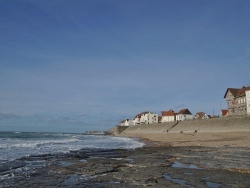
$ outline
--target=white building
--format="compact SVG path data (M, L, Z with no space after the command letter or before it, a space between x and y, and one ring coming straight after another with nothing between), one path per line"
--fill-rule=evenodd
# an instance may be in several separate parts
M208 119L212 117L208 115L204 112L197 112L194 117L194 119L198 120L199 119Z
M247 111L247 115L250 115L250 90L246 90L248 91L245 91L246 95L246 103Z
M147 124L158 123L158 114L157 114L150 112L144 112L139 115L141 115L140 120L140 124Z
M120 122L120 126L129 126L133 125L133 120L128 119L124 119L126 120L123 120Z
M193 116L191 112L187 109L184 109L180 110L176 116L176 120L178 121L191 120L193 119Z
M176 116L175 112L171 109L168 111L162 111L162 118L161 123L168 122L172 122L176 121Z
M133 120L133 125L139 125L140 124L141 114L137 114Z

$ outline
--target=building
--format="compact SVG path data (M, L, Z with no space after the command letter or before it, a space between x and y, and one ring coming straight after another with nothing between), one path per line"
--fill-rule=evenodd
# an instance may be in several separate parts
M158 123L158 114L150 112L144 112L140 114L141 118L140 116L140 124L147 124Z
M241 88L228 88L224 96L225 99L227 103L228 109L228 115L246 115L247 113L247 108L246 95L246 91L249 90L250 90L250 86L246 87L244 86Z
M194 117L194 119L198 120L199 119L208 119L212 117L203 112L197 112Z
M133 125L139 125L140 124L141 114L137 114L133 120Z
M187 109L184 109L180 110L176 116L176 120L178 121L191 120L193 119L193 116L191 112Z
M222 109L220 115L220 117L227 117L228 115L228 110Z
M247 111L247 115L250 115L250 90L246 90L248 91L245 91L246 95L246 103Z
M133 125L133 121L129 119L124 119L126 120L122 120L120 123L120 126L129 126Z
M171 109L168 111L162 111L162 120L161 121L162 123L167 122L172 122L176 121L176 113Z

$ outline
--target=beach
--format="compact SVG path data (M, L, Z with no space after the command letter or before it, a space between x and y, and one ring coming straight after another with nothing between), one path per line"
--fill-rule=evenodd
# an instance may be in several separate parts
M91 187L99 188L104 187L172 187L176 188L180 187L217 188L223 187L230 188L245 188L250 187L250 135L248 117L239 120L236 129L234 120L229 119L213 121L195 122L186 122L175 124L160 124L153 127L149 125L144 125L136 126L124 129L118 134L118 130L114 133L115 138L124 137L132 137L136 140L145 144L143 147L128 149L99 149L91 148L72 151L66 154L50 154L25 157L18 160L12 164L11 169L24 169L24 171L17 176L13 177L9 174L2 173L2 176L6 176L0 187ZM28 163L33 164L33 171L25 171ZM214 123L219 121L225 122L218 127L213 129Z
M221 147L225 146L230 147L250 147L250 132L204 132L202 133L140 133L126 133L122 134L122 136L133 137L135 137L148 140L150 141L159 142L158 144L167 144L174 147L179 146L194 146L215 147Z
M118 130L114 129L112 133L117 136L136 137L162 143L168 144L172 146L194 146L217 147L227 146L234 147L250 147L250 116L242 116L237 117L217 118L207 120L195 120L179 122L171 122L167 123L143 125L131 126L124 129Z
M32 172L20 175L16 178L7 180L8 186L1 185L0 187L93 187L97 188L104 187L173 187L187 187L191 188L196 187L202 188L237 187L249 187L250 183L250 172L249 168L250 164L249 158L250 152L250 148L240 147L229 147L225 146L221 147L181 146L171 147L164 144L160 145L150 141L145 147L129 150L120 149L108 150L83 150L72 152L66 155L47 155L30 157L19 161L19 169L23 161L36 161L38 166L42 162L41 167L34 168Z

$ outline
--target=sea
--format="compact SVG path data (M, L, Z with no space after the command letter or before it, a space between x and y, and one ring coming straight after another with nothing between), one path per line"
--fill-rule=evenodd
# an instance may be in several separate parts
M63 133L29 132L0 132L0 183L7 179L13 178L20 172L25 170L28 171L28 168L33 169L39 162L34 161L26 165L21 164L19 159L32 157L36 156L66 154L75 151L86 149L132 149L138 148L143 146L144 144L138 140L132 138L122 137L116 137L105 135L92 135L69 133Z

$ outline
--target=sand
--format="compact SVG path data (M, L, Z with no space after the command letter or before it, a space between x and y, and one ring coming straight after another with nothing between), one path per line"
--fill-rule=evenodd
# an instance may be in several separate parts
M172 146L196 146L217 147L227 146L230 147L250 147L250 132L221 132L217 133L213 132L203 132L201 133L141 133L143 134L137 133L124 133L118 136L120 136L135 137L143 139L147 139L151 141L158 142L160 142L164 144L168 144Z
M158 124L140 125L132 126L125 128L120 126L113 130L113 134L117 136L135 137L161 143L166 144L173 146L193 146L216 147L220 147L224 146L233 147L250 147L250 116L235 116L237 117L218 118L214 118L207 120L195 120L179 122L162 123Z

